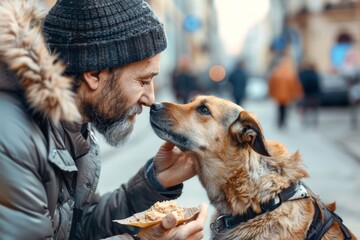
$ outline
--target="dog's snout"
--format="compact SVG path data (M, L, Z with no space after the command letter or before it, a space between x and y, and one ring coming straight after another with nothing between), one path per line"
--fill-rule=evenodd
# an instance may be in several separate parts
M158 112L163 110L164 109L164 105L160 103L153 103L151 106L151 111L154 112Z

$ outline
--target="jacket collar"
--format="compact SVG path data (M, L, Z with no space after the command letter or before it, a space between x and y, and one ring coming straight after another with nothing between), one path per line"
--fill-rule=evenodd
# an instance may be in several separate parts
M54 133L55 141L55 145L57 149L67 149L74 160L78 159L89 152L91 145L88 135L90 124L83 124L76 122L68 123L70 122L61 122L61 124L54 126L52 126Z

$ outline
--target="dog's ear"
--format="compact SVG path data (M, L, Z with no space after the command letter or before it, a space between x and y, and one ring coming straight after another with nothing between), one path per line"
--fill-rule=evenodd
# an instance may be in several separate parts
M264 137L261 128L259 124L249 113L245 111L241 111L237 120L231 125L230 130L231 135L234 140L241 144L249 144L254 151L262 155L266 156L270 156L266 146Z

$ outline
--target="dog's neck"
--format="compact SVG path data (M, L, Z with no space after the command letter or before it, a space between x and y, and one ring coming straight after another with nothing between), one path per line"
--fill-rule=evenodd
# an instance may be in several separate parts
M302 159L299 153L288 155L276 149L276 145L272 147L278 151L272 151L272 157L264 157L252 151L245 152L245 154L236 158L220 159L208 159L199 161L199 178L206 190L211 203L220 213L232 215L243 214L250 208L256 212L261 212L260 205L265 203L276 197L282 190L287 188L294 183L309 175L301 166ZM234 154L229 155L234 156Z

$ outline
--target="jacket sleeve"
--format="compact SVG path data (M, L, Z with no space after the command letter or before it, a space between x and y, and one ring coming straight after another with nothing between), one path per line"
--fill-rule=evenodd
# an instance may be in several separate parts
M139 170L137 174L126 183L121 185L118 189L113 192L103 195L98 202L86 210L83 217L81 231L84 239L95 239L104 238L124 233L134 234L138 232L139 229L134 227L126 227L112 221L113 220L126 218L138 212L146 210L156 202L177 198L181 193L181 191L174 191L170 189L168 193L157 190L149 178L152 174L147 174L147 167L151 161L147 165Z
M27 142L29 138L17 133L13 131L13 135L6 139L0 137L0 167L1 171L0 178L0 239L40 239L51 238L53 232L52 227L52 223L47 206L47 196L39 172L40 167L38 161L41 154L38 149L34 144Z

